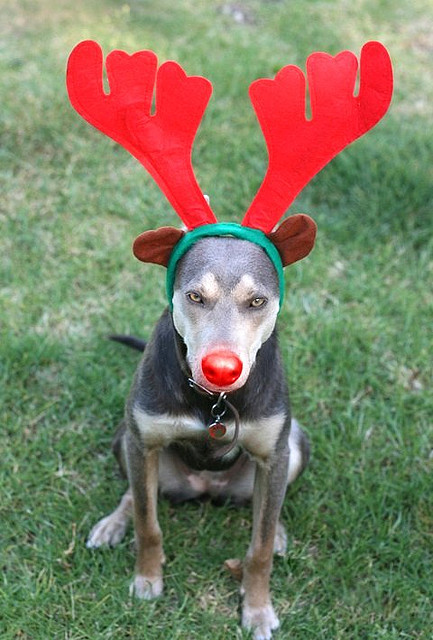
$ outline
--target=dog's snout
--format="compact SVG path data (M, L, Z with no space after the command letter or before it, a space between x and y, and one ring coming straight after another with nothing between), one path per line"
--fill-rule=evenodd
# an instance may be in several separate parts
M238 380L242 372L243 364L237 355L230 351L226 350L218 350L210 353L203 357L201 365L204 376L212 385L219 387L228 387Z

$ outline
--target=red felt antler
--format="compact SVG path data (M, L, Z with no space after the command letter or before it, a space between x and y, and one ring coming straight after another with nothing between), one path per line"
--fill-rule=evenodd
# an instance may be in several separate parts
M216 219L196 182L191 163L192 144L212 91L212 85L205 78L186 75L176 62L165 62L157 71L157 58L152 51L140 51L132 55L119 51L113 51L107 56L106 65L110 94L105 94L103 86L103 55L100 47L95 41L85 41L78 44L70 54L67 72L67 88L72 105L84 119L120 144L142 163L158 184L189 230L204 224L215 223ZM151 108L156 77L156 112L151 115Z
M326 164L349 144L372 128L385 115L391 100L393 83L391 61L385 48L379 42L369 42L362 48L360 68L360 87L358 95L354 95L358 64L356 57L346 50L335 57L322 53L314 53L307 59L307 73L309 85L312 119L307 121L305 113L305 77L297 66L285 66L274 79L260 79L250 86L250 96L267 144L269 159L268 169L264 180L243 220L242 225L260 229L266 233L270 232L302 189Z

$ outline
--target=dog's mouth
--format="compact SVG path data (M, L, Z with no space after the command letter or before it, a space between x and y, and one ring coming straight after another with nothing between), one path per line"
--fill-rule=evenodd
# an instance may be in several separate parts
M199 376L194 377L194 381L199 383L203 387L209 391L215 393L222 393L220 392L230 393L235 391L239 389L245 384L243 381L240 383L235 383L231 385L221 386L223 385L217 385L209 383L206 379L203 379Z

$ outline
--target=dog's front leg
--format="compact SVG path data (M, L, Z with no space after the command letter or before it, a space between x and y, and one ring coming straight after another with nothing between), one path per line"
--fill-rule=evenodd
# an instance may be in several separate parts
M162 537L157 516L158 470L158 449L147 450L142 448L133 434L128 433L127 441L128 476L132 491L134 508L134 522L137 558L136 556L135 578L131 586L131 593L142 599L151 599L160 595L163 589L162 566L164 559L162 544Z
M289 454L288 446L283 446L283 440L287 443L287 436L282 433L275 452L267 464L257 464L253 500L253 529L251 543L244 562L242 589L244 596L242 615L242 623L245 628L253 630L254 640L269 640L274 629L278 628L279 622L271 603L269 582L272 566L275 536L282 503L286 489Z

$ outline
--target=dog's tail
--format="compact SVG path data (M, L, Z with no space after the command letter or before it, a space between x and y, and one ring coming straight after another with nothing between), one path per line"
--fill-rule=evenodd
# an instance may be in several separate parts
M133 336L117 334L112 334L107 337L111 340L120 343L135 349L142 352L145 350L147 342L139 338Z

